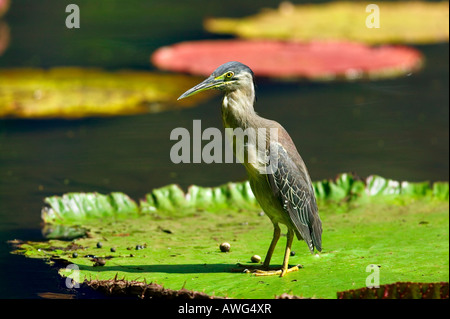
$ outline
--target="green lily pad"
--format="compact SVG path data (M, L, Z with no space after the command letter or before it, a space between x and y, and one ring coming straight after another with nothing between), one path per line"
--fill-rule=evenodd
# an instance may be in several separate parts
M288 2L282 2L278 9L264 9L259 14L243 18L212 18L205 21L204 25L207 30L214 33L231 33L243 38L297 40L301 41L320 40L343 40L358 41L371 44L394 43L406 43L423 44L441 42L447 42L449 38L449 1L435 2L407 1L397 2L378 2L380 28L366 28L366 20L373 12L366 12L366 8L371 2L342 2L315 4L294 5Z
M41 242L23 242L18 245L16 252L31 258L43 259L55 264L60 274L100 291L123 294L127 291L140 291L143 298L152 291L162 294L183 294L183 289L199 292L202 297L209 296L239 298L271 298L285 294L304 297L337 298L337 292L365 287L368 274L365 269L372 264L380 266L380 286L402 281L425 282L449 282L448 183L415 183L397 182L374 175L363 181L350 174L341 174L334 180L319 181L314 183L324 229L323 236L324 248L320 256L311 255L303 241L295 241L292 249L297 253L289 259L291 264L302 264L303 268L284 277L257 277L242 272L235 264L251 265L250 257L255 254L264 256L272 235L272 224L262 213L247 183L230 183L215 188L193 186L185 193L175 184L154 190L138 203L121 193L106 195L91 193L66 194L47 198L42 217L47 226L57 230L49 237L56 238L64 233L57 226L65 226L75 231L85 230L84 236L71 240L51 239ZM272 258L272 265L281 265L284 248L283 236ZM223 241L231 244L230 252L222 253L218 247Z
M194 85L201 79L182 75L166 74L132 71L126 71L108 72L95 69L69 68L60 67L48 70L36 69L6 69L0 70L0 117L27 118L66 118L71 119L84 117L126 115L153 112L158 112L169 109L193 106L209 96L201 97L185 103L178 103L176 100L181 90Z

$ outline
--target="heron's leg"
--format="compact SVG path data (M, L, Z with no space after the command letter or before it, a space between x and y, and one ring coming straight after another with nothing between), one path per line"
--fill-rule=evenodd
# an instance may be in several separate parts
M285 253L282 267L280 276L283 277L286 273L290 272L288 262L289 264L289 259L291 251L291 248L294 236L294 231L290 229L288 229L287 235L287 239ZM294 270L290 270L293 271L298 270L298 268ZM298 266L293 267L294 268Z
M256 270L255 273L256 276L261 276L280 275L280 277L282 277L286 274L295 271L297 271L300 267L296 266L289 268L289 260L294 234L293 230L289 229L288 230L287 235L287 239L285 252L283 264L281 269L277 270L267 270L269 271Z
M279 225L276 223L274 223L274 231L272 240L268 250L263 264L264 268L269 268L270 262L275 248L280 237L281 231Z
M280 237L281 233L280 227L279 227L278 223L273 223L274 227L273 237L262 266L260 264L258 265L243 265L238 263L238 266L243 267L254 270L259 269L265 269L265 270L269 269L271 258L273 254L275 248Z

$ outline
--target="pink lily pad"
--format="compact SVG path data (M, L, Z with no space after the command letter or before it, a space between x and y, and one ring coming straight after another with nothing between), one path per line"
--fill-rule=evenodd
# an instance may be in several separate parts
M323 81L340 79L353 80L362 78L377 79L399 77L419 69L422 65L422 54L414 48L403 46L386 46L372 47L361 43L341 42L310 42L306 43L265 40L207 40L180 43L170 46L161 48L154 52L151 58L152 63L161 69L206 76L210 74L217 66L229 61L236 60L248 65L257 76L280 78L300 78Z
M10 5L10 0L0 0L0 17L4 15L8 10Z

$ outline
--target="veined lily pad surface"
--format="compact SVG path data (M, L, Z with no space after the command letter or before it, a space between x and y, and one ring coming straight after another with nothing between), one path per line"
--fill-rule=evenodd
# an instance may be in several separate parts
M109 285L105 291L114 292L120 285L146 283L158 284L171 291L178 291L182 288L211 296L237 298L271 298L285 294L305 297L336 298L337 292L366 287L367 265L377 265L380 270L379 280L381 285L402 281L429 282L449 282L449 204L449 183L413 183L393 181L373 175L364 182L348 174L342 174L335 180L314 183L323 225L323 251L318 255L311 255L304 242L295 240L293 250L297 253L289 259L291 264L302 264L303 268L284 277L259 277L239 271L235 273L236 263L251 265L250 258L254 253L264 257L272 236L272 224L261 212L248 183L231 183L218 187L208 188L193 186L185 193L176 184L154 190L138 203L121 193L113 193L109 195L74 193L46 198L42 215L49 240L41 242L21 242L15 251L28 257L54 261L60 274L98 289L104 283ZM284 246L284 235L273 255L273 265L281 265ZM219 246L223 241L231 244L231 250L226 253L220 251Z
M128 71L106 72L98 69L66 68L61 67L48 70L38 69L6 69L0 70L0 117L27 118L66 118L70 119L84 117L126 115L161 111L177 107L189 107L208 97L208 95L200 95L193 100L179 103L175 100L185 88L195 85L200 79L183 75L161 74L146 72Z
M422 55L415 49L402 46L384 46L373 48L360 43L338 42L315 42L305 43L262 40L247 41L243 40L225 40L215 41L207 40L179 43L171 46L158 49L151 57L152 62L161 69L194 74L209 75L219 65L227 61L239 61L250 66L257 76L271 77L284 79L295 78L300 78L317 81L368 79L372 80L402 76L419 69L422 64Z
M379 21L379 28L371 28L366 25L366 20L370 20L369 24L374 21L371 15L375 13L370 6L366 12L366 7L374 2L345 1L320 4L314 4L294 5L288 2L282 2L278 9L264 9L257 15L241 18L212 18L205 21L205 27L208 31L216 33L231 33L243 38L260 39L277 39L302 41L321 40L347 40L363 42L370 44L401 43L425 44L440 42L447 42L449 38L449 1L435 2L411 1L375 2L378 7Z

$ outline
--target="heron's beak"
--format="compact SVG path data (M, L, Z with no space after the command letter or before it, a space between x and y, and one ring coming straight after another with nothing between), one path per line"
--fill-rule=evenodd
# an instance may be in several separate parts
M179 100L207 90L215 88L219 86L223 83L223 79L210 76L202 82L187 91L180 96L177 100Z

